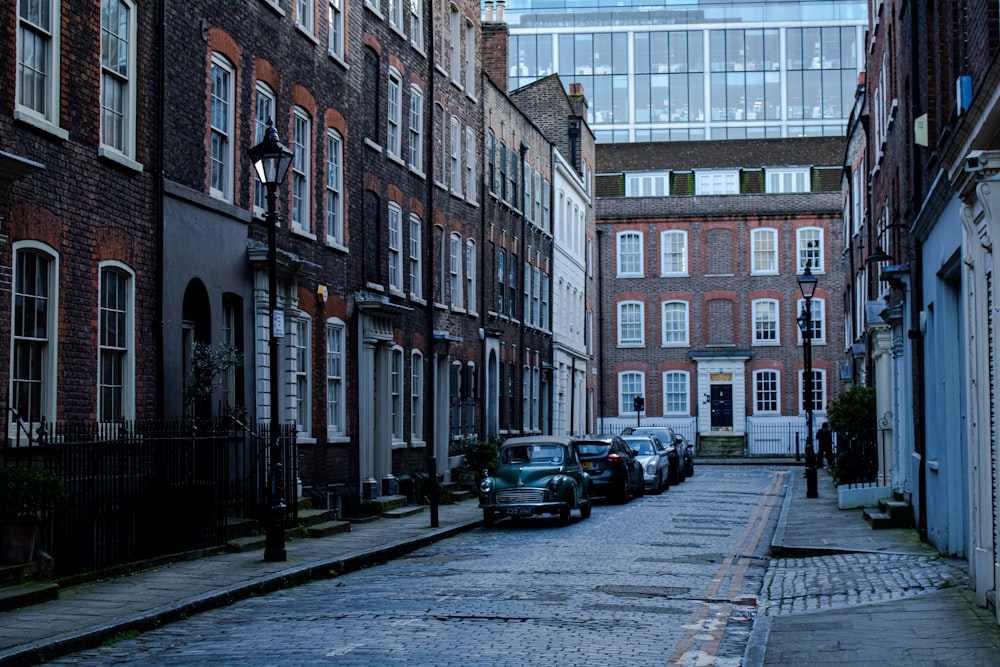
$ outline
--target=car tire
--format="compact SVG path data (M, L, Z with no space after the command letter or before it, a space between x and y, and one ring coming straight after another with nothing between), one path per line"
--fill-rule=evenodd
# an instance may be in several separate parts
M496 512L491 509L483 509L483 522L486 527L493 527L496 522Z
M622 486L620 490L616 495L616 499L619 504L627 504L630 496L629 491L629 485L627 477L623 481Z
M643 478L641 474L640 474L635 496L637 498L642 498L645 494L645 486Z
M669 469L668 476L668 480L670 485L675 485L679 484L680 480L680 476L679 472L680 468L680 464L675 468Z
M670 489L670 483L669 468L668 468L663 478L663 490L666 491Z
M559 514L559 520L562 525L569 525L570 523L571 512L569 506L564 506L566 507L561 508Z
M686 464L686 477L690 477L694 476L694 464L693 459L689 459Z
M591 517L592 511L592 503L589 499L587 502L579 506L580 515L582 519L587 519Z

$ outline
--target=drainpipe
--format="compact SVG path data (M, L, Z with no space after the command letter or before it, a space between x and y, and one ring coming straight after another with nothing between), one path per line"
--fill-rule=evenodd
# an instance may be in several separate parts
M601 426L599 430L603 432L603 424L605 413L604 351L603 347L604 339L604 308L601 296L604 292L603 277L602 244L603 230L596 229L597 244L596 253L596 258L598 274L597 299L597 325L596 329L598 338L595 348L598 352L598 395L599 419Z
M157 295L154 319L154 338L157 351L155 359L156 415L160 418L164 417L165 404L164 373L164 342L163 337L164 315L163 310L165 225L164 220L164 185L163 158L165 114L165 64L166 38L165 33L167 0L159 0L157 9L156 58L157 71L156 75L155 130L155 142L153 150L153 194L154 216L157 237L156 264Z
M520 202L514 201L520 211L521 227L521 235L519 247L520 261L521 265L520 269L522 285L527 278L525 274L527 261L527 223L524 208L524 191L525 184L524 163L529 147L521 141L519 153L520 164L515 167L519 169L520 177L520 188L516 196L520 198ZM525 350L526 323L526 315L528 310L522 290L521 324L519 328L520 337L521 373L521 434L526 434L526 422L530 424L529 415L525 415L524 404L524 368L528 361L528 357Z

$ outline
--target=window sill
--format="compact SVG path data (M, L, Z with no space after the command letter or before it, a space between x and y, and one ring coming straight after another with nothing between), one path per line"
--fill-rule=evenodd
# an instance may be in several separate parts
M383 152L382 146L369 138L365 138L364 143L367 147L376 152L380 154Z
M308 231L301 227L297 226L293 224L293 225L290 231L293 235L308 239L314 241L316 240L316 235Z
M39 117L21 110L15 109L13 115L14 119L20 122L33 127L46 133L59 140L67 140L69 137L69 132L59 126Z
M144 169L144 165L136 161L114 149L101 145L98 149L98 156L103 159L125 168L134 172L141 173Z
M407 166L404 160L401 156L387 152L386 156L388 160L397 164L402 167L406 167Z
M335 445L340 444L351 444L351 439L341 433L337 432L331 432L328 428L327 440L327 444Z
M338 242L328 237L325 245L329 249L344 253L349 254L349 248Z
M338 65L346 71L351 69L350 65L345 61L341 55L337 53L332 51L328 51L328 57Z
M307 27L296 21L295 26L296 30L304 37L315 45L319 45L319 41L315 34Z
M427 447L427 443L422 440L414 440L409 443L409 447L412 449L422 449Z

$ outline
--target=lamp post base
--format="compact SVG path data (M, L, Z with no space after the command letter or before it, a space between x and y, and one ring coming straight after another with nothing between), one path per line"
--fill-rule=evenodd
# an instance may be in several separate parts
M816 459L814 449L811 445L806 447L805 457L806 463L805 475L806 479L806 498L818 498L818 485Z

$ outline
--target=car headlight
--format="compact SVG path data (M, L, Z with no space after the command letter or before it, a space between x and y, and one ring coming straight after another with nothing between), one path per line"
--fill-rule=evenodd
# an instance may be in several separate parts
M548 480L547 485L548 489L552 492L555 493L559 490L563 483L563 478L560 476L553 476Z
M646 466L645 470L646 474L651 476L655 476L657 471L655 464L650 463Z
M482 493L488 493L492 491L494 487L494 480L490 477L485 477L481 482L479 488Z

